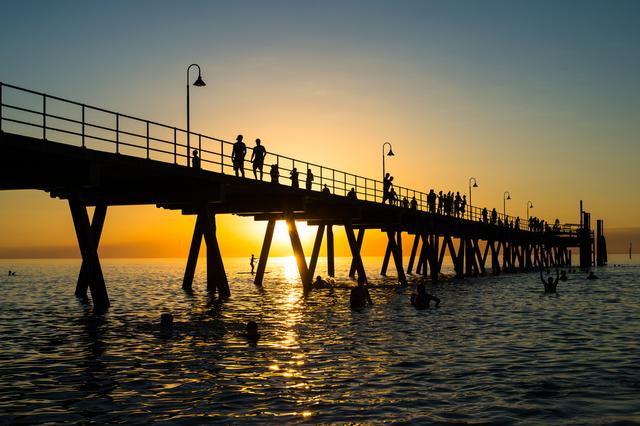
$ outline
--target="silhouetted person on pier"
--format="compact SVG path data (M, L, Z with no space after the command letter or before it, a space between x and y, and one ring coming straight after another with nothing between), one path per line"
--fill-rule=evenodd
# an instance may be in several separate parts
M594 280L594 279L598 279L598 278L594 273L593 271L590 271L587 277L587 279Z
M270 172L271 182L274 183L279 183L279 178L280 174L279 173L279 169L277 164L273 164L272 166L271 164Z
M514 229L519 230L520 228L520 220L519 216L517 217L516 218L514 224Z
M233 168L236 176L242 175L242 177L245 177L244 168L244 160L246 153L246 146L243 141L243 135L238 135L235 143L233 144L232 157Z
M462 200L459 192L456 192L456 194L454 198L454 215L455 217L459 217L461 210L460 208L461 204L461 200Z
M438 196L437 195L438 201L437 212L438 214L442 214L443 213L444 203L444 196L442 191L439 191Z
M567 274L565 270L562 270L560 274L560 281L567 281L568 279Z
M402 207L406 209L410 208L409 207L409 201L405 195L402 200Z
M197 149L194 149L192 153L192 167L195 169L201 169L201 160L199 156L198 151Z
M252 276L254 274L255 258L254 254L252 254L251 257L250 262L251 272Z
M389 193L389 204L394 206L397 205L398 198L395 190L392 186Z
M347 194L347 198L352 199L357 199L357 195L355 189L352 187Z
M259 169L259 174L261 182L263 179L263 172L264 160L266 156L266 149L261 145L261 141L259 138L255 140L256 145L253 149L251 160L253 170L254 178L257 179L257 172Z
M558 285L559 279L559 272L556 268L556 273L557 275L555 281L552 276L549 276L545 282L545 280L543 276L543 269L541 269L540 272L540 277L543 283L544 287L544 292L547 294L551 294L556 293L557 283Z
M258 331L258 326L256 322L251 320L247 322L246 327L246 331L245 335L246 339L252 342L253 342L257 341L260 337L260 335Z
M298 179L299 173L295 167L292 167L294 168L290 171L291 185L294 188L299 188L299 181Z
M482 220L484 223L488 223L488 211L485 206L482 211Z
M383 178L383 197L382 201L383 205L388 199L389 201L389 196L392 183L391 184L392 178L389 173L386 173L384 177Z
M496 224L497 218L497 212L495 208L493 208L491 214L491 224Z
M411 200L410 205L411 210L417 210L417 201L414 195Z
M431 300L435 301L436 305L434 306L438 307L440 303L440 299L426 292L426 288L424 283L419 283L417 286L417 294L411 294L411 302L413 306L417 309L424 309L429 307Z
M466 195L463 195L460 204L460 214L464 219L466 207L467 204Z
M324 184L322 191L322 193L327 194L331 194L331 192L328 187L327 184Z
M308 167L306 175L306 189L308 190L312 190L313 180L314 182L314 176L311 170Z
M364 285L364 278L358 277L358 282L357 287L352 288L350 296L350 304L351 308L358 309L366 307L368 305L373 305L368 289Z
M436 202L437 196L433 189L431 189L427 197L427 200L428 208L431 213L435 213L436 211Z

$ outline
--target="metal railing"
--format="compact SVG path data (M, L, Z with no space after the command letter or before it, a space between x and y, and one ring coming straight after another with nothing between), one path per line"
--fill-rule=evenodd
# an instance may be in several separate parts
M166 162L187 168L188 152L186 130L152 121L146 120L0 82L0 131L107 152ZM266 180L271 181L269 169L275 164L279 173L278 184L292 185L290 177L292 169L299 170L299 186L304 189L309 172L314 175L311 190L320 191L326 186L333 195L346 196L352 187L358 199L373 202L383 202L385 192L381 181L278 154L269 151L264 160ZM233 143L194 132L189 132L190 148L198 150L202 169L225 174L234 174L232 159ZM396 206L411 208L413 198L417 210L475 221L484 221L482 208L466 204L464 211L455 214L453 210L448 214L439 209L437 197L435 204L427 205L428 193L394 185L397 196ZM253 172L250 161L244 161L243 168L248 179L252 179ZM497 213L496 219L515 223L516 217ZM528 219L519 221L520 230L529 230ZM251 158L252 148L247 146L247 159ZM487 223L491 223L491 210L489 210Z

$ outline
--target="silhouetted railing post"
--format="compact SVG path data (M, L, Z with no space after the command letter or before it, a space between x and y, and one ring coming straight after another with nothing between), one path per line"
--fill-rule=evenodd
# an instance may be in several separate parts
M200 157L202 157L201 139L201 134L198 134L198 149Z
M148 159L150 158L150 154L149 150L150 146L149 135L149 121L146 121L146 158Z
M174 164L177 164L177 128L174 127L173 130L173 142L174 152L173 150L174 158Z
M220 144L220 159L221 173L224 174L224 143L221 139Z
M3 106L3 86L4 86L1 82L0 85L0 134L2 133L3 129L2 125L3 117L2 113L3 109L2 104Z
M119 135L120 137L119 130L119 114L116 114L116 153L119 153L119 141L120 143Z
M86 105L82 104L82 137L81 135L82 141L82 146L83 148L86 147L85 142L85 106Z
M43 95L42 100L43 103L42 106L43 111L42 116L43 126L42 130L43 140L46 140L46 95Z

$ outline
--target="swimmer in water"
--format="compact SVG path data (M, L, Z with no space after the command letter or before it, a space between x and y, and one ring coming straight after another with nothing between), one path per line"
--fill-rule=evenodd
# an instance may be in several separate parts
M590 271L588 277L587 275L587 279L593 280L594 279L598 279L598 278L594 273L593 271Z
M357 287L352 288L350 296L350 304L351 308L364 308L368 305L372 305L373 303L368 290L364 285L365 280L361 277L358 277L358 283Z
M247 340L255 342L259 339L260 335L258 332L258 326L256 322L251 320L247 322L246 328L246 332L245 336Z
M565 270L562 270L560 274L560 281L567 281L568 279L567 275Z
M545 293L547 294L551 294L556 293L556 291L557 285L560 279L559 275L559 271L556 269L557 278L554 280L552 276L550 276L548 278L546 282L543 276L543 271L541 268L540 272L540 276L542 281L544 285Z
M426 288L424 283L420 283L417 287L417 294L412 294L411 298L411 302L413 306L417 309L422 309L429 308L431 300L434 300L436 304L436 308L439 307L440 299L426 292Z
M329 283L325 280L319 275L318 275L313 283L313 288L325 288L329 286Z

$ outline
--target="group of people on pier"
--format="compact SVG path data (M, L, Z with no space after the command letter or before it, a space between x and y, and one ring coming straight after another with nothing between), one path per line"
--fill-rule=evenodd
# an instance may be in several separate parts
M436 193L432 188L426 196L426 211L431 213L465 219L465 215L472 219L471 211L467 212L467 198L465 194L440 191ZM383 178L383 192L382 203L414 210L418 210L418 202L415 195L409 200L406 195L400 199L393 184L394 177L387 172ZM232 148L231 159L235 175L239 177L245 177L245 160L247 149L243 136L239 134ZM494 207L490 213L487 208L483 208L479 220L484 223L508 229L520 229L520 218L511 219L507 217L501 218ZM253 148L250 160L255 180L262 180L267 152L258 137ZM558 218L552 227L545 221L532 216L528 221L528 228L530 232L559 232L561 228ZM292 188L300 188L300 173L295 166L288 172ZM269 176L272 183L278 184L281 176L278 164L270 164ZM308 190L312 190L315 177L311 169L307 167L304 187ZM201 169L201 160L198 150L194 149L191 158L192 168ZM346 196L351 199L357 199L356 189L351 187ZM324 184L321 189L321 193L330 194L331 192L328 186Z

